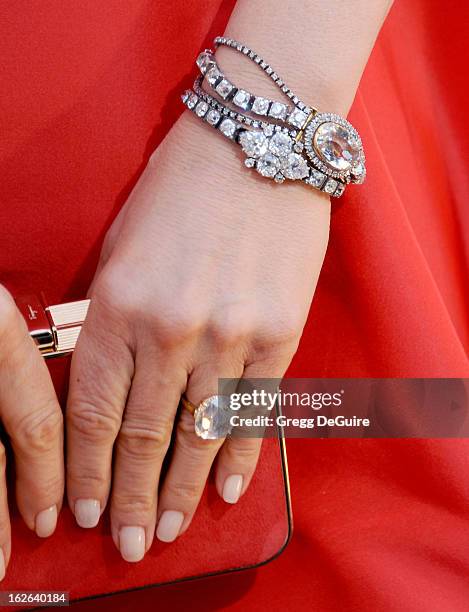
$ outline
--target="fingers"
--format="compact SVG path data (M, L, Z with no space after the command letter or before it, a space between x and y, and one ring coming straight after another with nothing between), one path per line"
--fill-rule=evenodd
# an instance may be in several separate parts
M8 293L0 286L0 417L10 437L15 457L17 483L16 494L19 509L27 525L41 537L50 536L55 530L58 512L62 503L64 483L63 454L63 430L62 415L48 371L44 361L28 333L25 322Z
M262 443L262 439L258 438L228 438L221 449L217 459L215 483L218 493L226 503L235 504L246 491L254 474L258 459Z
M96 525L109 497L113 454L115 459L112 479L111 514L112 536L124 559L131 562L139 561L150 547L155 533L160 540L170 543L188 528L197 507L214 460L224 440L203 440L194 433L194 416L185 410L178 421L171 463L158 498L157 493L162 464L170 443L174 419L182 392L186 386L187 372L193 368L185 393L195 405L218 392L218 377L238 379L243 373L247 342L246 326L241 320L241 332L224 337L221 333L211 334L209 340L199 337L206 322L200 323L203 318L185 314L181 321L172 309L166 316L159 310L155 319L153 302L149 307L127 305L122 315L109 298L101 302L95 294L73 358L67 412L68 471L67 478L69 502L79 524L88 528ZM255 468L260 446L257 440L236 440L223 449L217 468L217 488L226 502L235 503L247 488ZM277 370L269 371L267 359L256 359L266 367L258 369L258 375L275 376ZM231 350L214 349L214 339ZM100 279L94 291L104 294Z
M113 446L120 428L122 416L134 369L133 355L121 336L116 330L124 327L119 319L120 314L110 309L98 298L93 297L86 321L84 325L72 360L69 393L66 412L67 434L67 487L69 504L79 525L88 528L95 527L106 505L110 490Z
M241 496L246 492L256 468L262 444L262 438L237 437L233 436L226 440L218 455L216 465L215 483L218 492L225 502L233 504L238 502ZM259 360L245 367L242 379L262 379L281 378L292 356L282 356L273 354L270 358Z
M158 484L163 461L170 442L174 419L181 396L186 384L187 374L181 363L181 359L172 358L166 354L164 358L155 359L142 351L137 355L136 372L127 404L121 429L115 447L115 462L111 506L111 518L113 538L124 559L131 562L139 561L150 547L154 537L156 520Z
M0 582L5 576L6 570L11 554L11 534L7 496L7 491L5 474L6 468L6 459L5 448L0 443Z
M174 450L171 463L161 491L158 506L158 524L156 534L158 539L164 542L171 542L188 528L200 499L214 459L224 439L206 440L196 436L194 429L194 417L187 409L182 409L177 426ZM226 362L197 367L190 376L186 392L186 396L195 406L207 398L218 393L218 377L236 378L241 375L244 366L240 363Z

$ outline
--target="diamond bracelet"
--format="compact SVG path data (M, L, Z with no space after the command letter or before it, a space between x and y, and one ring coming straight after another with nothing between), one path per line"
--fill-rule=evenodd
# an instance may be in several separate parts
M232 82L227 79L221 70L211 50L206 50L199 55L196 62L201 72L210 86L223 100L231 103L242 110L250 112L256 115L287 122L292 126L299 129L304 123L311 109L303 105L304 111L296 106L292 107L282 102L255 95L244 89L237 88Z
M345 184L310 166L305 158L300 154L303 149L302 143L296 143L293 137L283 127L268 124L261 130L247 130L245 126L237 120L238 114L217 102L218 108L213 107L204 99L200 97L193 90L187 90L182 97L184 104L198 117L221 132L225 137L240 144L247 156L245 163L247 167L256 169L258 173L267 178L272 178L277 182L282 182L287 178L294 180L302 180L307 184L328 194L335 197L340 197L345 189Z
M243 89L239 89L222 73L211 50L206 50L199 55L196 62L201 74L195 81L193 90L187 90L182 97L184 104L200 118L219 131L226 137L240 145L246 155L245 166L256 169L259 174L280 183L286 179L299 180L334 197L341 197L348 183L363 183L366 175L364 154L361 140L357 132L347 120L333 113L319 113L317 109L306 106L283 81L268 63L248 47L231 39L216 37L214 46L225 45L241 53L259 65L274 82L284 95L292 100L293 106L254 95ZM217 99L201 87L205 77L212 91L222 99ZM262 120L254 119L250 114L260 116ZM236 110L229 107L228 102L235 106Z
M262 119L257 119L237 109L232 109L203 89L202 86L203 77L198 77L195 81L193 87L193 92L197 94L198 97L208 103L210 107L220 110L222 113L246 125L256 129L263 129L273 124L271 121L267 121L267 118ZM298 134L297 130L290 126L285 128L294 139Z
M294 106L293 111L287 107L286 121L300 130L296 137L297 141L304 141L306 152L310 152L312 158L314 151L308 145L308 135L311 135L311 129L306 129L314 117L314 124L319 127L323 123L329 123L333 119L337 119L337 126L331 126L333 134L339 132L342 138L337 141L333 138L324 143L329 148L328 155L320 155L325 162L333 166L333 176L346 182L363 183L366 175L364 154L361 140L357 132L350 123L338 115L330 113L319 113L317 109L306 105L285 83L268 62L249 47L232 39L223 37L216 37L214 41L216 48L222 45L230 48L240 53L256 64L265 72L284 95L290 99ZM318 157L314 156L319 168L327 173L327 168ZM267 112L270 114L273 106L280 103L268 100L270 106ZM321 128L321 132L324 136L325 128ZM257 104L254 96L253 107ZM345 159L333 159L342 157L344 153ZM322 122L321 117L327 120ZM339 125L343 129L338 129Z

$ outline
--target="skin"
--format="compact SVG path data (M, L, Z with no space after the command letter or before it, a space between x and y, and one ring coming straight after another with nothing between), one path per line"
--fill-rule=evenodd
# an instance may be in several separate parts
M328 237L330 206L328 198L290 184L283 190L255 175L247 177L236 149L217 139L189 113L182 117L156 152L106 240L100 271L92 288L89 320L73 360L67 418L69 449L67 482L70 507L80 498L99 500L102 509L107 503L111 481L111 455L114 447L115 457L113 489L110 502L114 540L123 526L145 527L147 547L151 545L156 519L166 509L184 513L182 532L189 526L217 451L216 483L220 494L227 475L240 473L244 478L243 493L254 471L260 444L259 440L204 441L195 436L192 415L184 410L178 422L173 460L157 501L155 494L161 464L167 449L181 393L195 404L218 391L218 378L282 376L297 347L325 253ZM218 171L213 168L212 155L219 159Z
M28 334L26 324L9 293L0 286L0 418L10 438L16 466L16 495L18 507L25 523L41 537L47 537L53 533L62 501L64 489L63 445L63 426L62 413L45 363ZM6 456L4 447L0 444L0 575L2 579L11 554L10 526L5 478Z
M256 465L260 444L258 440L203 441L193 433L193 417L185 410L176 418L179 401L183 392L194 405L217 392L219 377L282 377L297 349L325 254L329 234L330 202L325 195L292 181L279 186L244 168L239 150L186 111L149 160L148 165L106 237L96 275L89 293L92 303L72 361L69 396L66 410L68 503L83 526L93 527L106 507L110 509L113 540L127 561L138 561L150 547L155 535L166 541L183 533L189 526L213 463L217 489L222 497L227 477L242 476L241 495L246 491ZM346 115L375 39L391 3L384 0L285 1L274 10L268 0L239 0L225 34L244 41L266 57L303 99L322 109ZM0 416L12 440L17 472L16 496L26 525L47 537L55 529L55 513L60 509L63 495L63 429L60 409L46 368L31 339L10 295L0 287ZM229 49L220 49L217 55L221 65L236 83L261 95L279 97L278 91L252 64ZM0 545L7 567L11 546L5 480L0 478ZM165 511L180 513L182 522L169 539L162 524ZM160 468L175 429L174 455L164 482L159 482ZM77 510L82 500L95 500L96 520L83 521ZM330 41L345 41L346 51L340 49ZM284 32L295 32L294 46Z

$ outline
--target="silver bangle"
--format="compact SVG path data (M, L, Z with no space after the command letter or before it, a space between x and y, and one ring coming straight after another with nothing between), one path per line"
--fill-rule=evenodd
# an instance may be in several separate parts
M198 77L195 81L193 87L193 92L196 93L199 99L203 100L209 104L209 106L218 110L224 114L246 125L255 129L264 129L273 124L271 121L257 119L239 110L229 108L226 104L217 99L201 87L203 77ZM285 127L285 130L294 138L296 138L298 131L291 127Z
M254 114L258 116L267 117L288 123L294 128L300 129L302 125L311 111L311 109L303 106L304 110L297 108L296 106L292 107L285 103L253 94L244 89L240 89L227 79L221 70L211 50L206 50L199 55L196 61L199 68L206 81L210 86L224 101L229 102L240 109Z
M335 197L340 197L345 189L345 184L312 167L301 153L303 143L296 143L286 128L269 124L261 130L249 130L239 121L237 113L217 101L218 109L212 106L203 98L199 97L195 91L187 90L182 97L184 104L198 117L221 132L225 137L241 145L247 156L245 163L247 167L256 169L262 176L273 179L277 182L282 182L287 178L294 180L302 179L306 184Z
M239 89L222 73L211 50L206 50L199 55L197 63L202 75L196 79L193 90L186 91L182 97L184 104L200 118L219 131L226 137L240 145L246 155L245 166L256 169L258 173L280 183L286 179L300 180L334 197L341 197L348 183L363 183L366 175L364 153L360 137L354 127L344 118L332 113L320 113L315 109L304 104L284 82L267 62L248 47L231 39L216 37L214 46L225 45L243 54L257 64L292 102L293 106L251 94L247 90ZM216 99L201 87L204 77L221 100ZM251 118L250 113L264 119ZM237 109L230 108L227 104L233 104Z

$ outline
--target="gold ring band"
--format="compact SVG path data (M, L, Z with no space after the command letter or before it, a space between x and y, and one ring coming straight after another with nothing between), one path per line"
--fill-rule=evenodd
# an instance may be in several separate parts
M195 412L197 408L198 407L191 402L184 396L182 396L181 399L181 403L183 407L184 408L188 410L193 416Z

